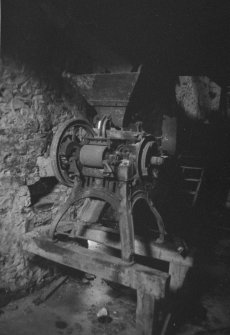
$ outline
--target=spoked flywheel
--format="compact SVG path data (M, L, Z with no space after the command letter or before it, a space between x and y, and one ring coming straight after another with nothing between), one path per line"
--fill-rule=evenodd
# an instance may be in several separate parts
M58 180L63 184L67 186L72 187L74 183L75 177L80 175L79 166L79 156L80 150L83 145L87 143L87 138L94 136L94 132L91 126L88 121L82 118L67 120L61 127L59 127L53 138L51 146L50 154L52 167L55 175Z

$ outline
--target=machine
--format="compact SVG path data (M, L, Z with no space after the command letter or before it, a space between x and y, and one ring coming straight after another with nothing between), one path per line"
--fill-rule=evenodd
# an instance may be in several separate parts
M154 203L157 192L161 188L163 177L175 150L175 121L167 118L162 130L162 136L158 137L146 132L142 127L142 123L139 119L132 127L124 129L122 123L126 106L139 74L132 73L128 74L110 74L86 75L71 77L80 89L82 95L86 94L87 100L97 111L97 117L92 124L86 118L78 117L68 120L60 126L54 135L50 150L50 156L54 173L59 182L69 187L67 199L60 207L52 223L26 234L23 244L25 250L60 264L96 275L103 279L130 287L137 291L136 325L137 333L149 335L153 333L165 334L170 322L171 314L166 311L159 313L155 307L160 306L159 302L167 296L168 289L174 293L181 289L186 275L193 263L193 259L190 255L186 256L171 241L165 241L166 231L163 220ZM102 249L86 248L85 241L102 245ZM149 259L154 263L148 264Z
M131 98L136 83L139 77L139 72L120 74L64 75L73 85L77 86L78 90L91 106L95 108L97 115L93 126L84 118L77 118L67 121L59 127L53 138L50 154L54 173L58 180L63 184L73 188L70 197L60 210L52 225L51 234L53 238L64 234L74 238L82 235L89 225L95 223L120 232L122 258L131 261L134 255L134 235L139 234L146 239L159 243L164 242L166 232L163 220L153 201L153 196L158 186L161 173L168 159L175 151L175 137L176 128L174 119L163 118L162 131L162 137L157 137L143 130L141 121L137 121L130 129L124 129L122 125L126 108ZM76 213L72 219L66 218L67 212ZM111 225L107 223L113 221Z
M145 202L154 216L153 225L149 227L152 234L152 238L158 242L164 242L165 230L162 218L153 204L151 196L157 182L160 169L166 158L162 153L159 141L150 134L146 134L141 128L141 124L137 124L137 130L133 131L123 130L115 128L110 118L104 117L98 124L98 128L92 128L86 120L81 118L68 121L61 126L54 137L51 148L51 156L53 169L58 180L63 184L74 188L74 194L73 198L75 203L83 199L97 199L103 201L104 205L109 204L118 213L122 210L126 212L128 221L132 221L132 211L136 203L141 200ZM98 208L96 208L97 213L92 214L96 222L99 218L101 213L98 213ZM53 235L58 234L58 226L53 230ZM126 206L122 208L122 202L126 202ZM101 212L102 212L105 206L101 206Z

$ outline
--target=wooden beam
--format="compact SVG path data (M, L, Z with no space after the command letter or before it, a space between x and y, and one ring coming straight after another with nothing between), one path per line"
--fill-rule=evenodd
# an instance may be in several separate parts
M134 246L136 255L148 257L164 261L169 263L169 273L171 277L169 286L171 292L175 292L179 290L183 285L184 281L189 270L193 265L193 256L182 257L170 244L158 244L150 241L146 241L137 236L135 236ZM110 232L102 231L92 228L88 228L83 232L84 239L90 240L121 251L121 246L118 234Z
M136 335L152 335L155 330L155 321L156 316L155 301L165 297L169 279L169 275L161 271L137 264L129 264L116 257L103 253L96 252L79 246L75 243L55 242L49 239L41 238L36 237L37 232L27 233L22 242L23 246L25 250L55 262L76 269L94 274L104 279L118 283L132 288L137 290L136 326ZM42 226L40 233L45 231Z
M33 301L33 302L35 305L39 305L48 299L61 285L65 283L65 282L68 278L68 276L60 276L62 277L58 278L54 281L47 287L47 286L42 289L39 293L39 294Z
M188 255L187 257L183 257L178 253L173 245L169 243L158 244L153 241L149 240L145 240L139 236L135 235L135 254L143 256L150 257L162 260L170 263L171 262L180 264L184 266L193 267L193 259L192 255ZM121 246L119 236L119 231L115 231L114 229L108 228L98 224L93 224L92 226L88 226L78 237L84 239L93 241L118 250L121 250ZM68 221L65 226L58 228L62 231L68 231L73 226L74 222Z
M137 264L127 265L127 263L116 257L103 253L93 251L77 245L76 243L58 242L53 242L52 240L32 237L31 233L27 233L23 241L23 248L27 251L63 265L86 272L91 273L101 278L127 286L138 290L145 282L145 289L149 294L153 294L157 298L164 298L166 288L170 276L166 273Z
M134 246L134 231L132 214L131 209L131 204L129 200L128 199L128 187L127 183L122 183L121 187L120 188L121 199L119 210L119 223L120 239L121 247L122 259L129 262L133 262L134 260L135 247ZM127 172L128 174L128 169Z
M155 314L155 297L147 292L144 288L137 290L137 298L136 319L136 333L139 335L152 335L152 331L154 328Z
M175 292L179 290L183 285L186 276L189 270L193 265L193 249L191 254L184 258L175 250L172 245L168 243L158 244L151 241L144 241L140 236L135 236L134 246L136 255L145 256L164 261L169 263L169 268L170 280L169 287L171 292ZM121 250L121 245L119 236L119 232L113 229L94 224L93 228L89 227L82 231L80 238L91 241L99 243L108 247L114 248L116 250ZM49 236L49 226L47 227L40 227L36 230L30 233L31 238L35 236L44 236L45 238ZM71 229L73 222L66 222L66 230Z

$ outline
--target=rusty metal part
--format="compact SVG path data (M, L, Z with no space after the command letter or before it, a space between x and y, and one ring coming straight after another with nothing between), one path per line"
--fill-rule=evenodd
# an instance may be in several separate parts
M58 129L53 138L51 146L50 154L52 167L55 175L58 180L63 184L72 188L76 175L80 175L78 164L79 153L82 146L84 144L87 142L87 137L94 137L94 132L91 126L87 120L82 118L78 118L76 119L68 120L62 125Z

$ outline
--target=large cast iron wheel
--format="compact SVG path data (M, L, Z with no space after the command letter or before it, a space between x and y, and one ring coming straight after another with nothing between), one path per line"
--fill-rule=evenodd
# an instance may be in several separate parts
M52 167L55 175L59 182L67 186L72 187L74 183L76 176L80 174L79 169L79 155L81 147L87 142L87 138L94 136L94 132L89 122L81 117L76 119L72 119L65 122L59 127L53 138L51 146L50 154Z

